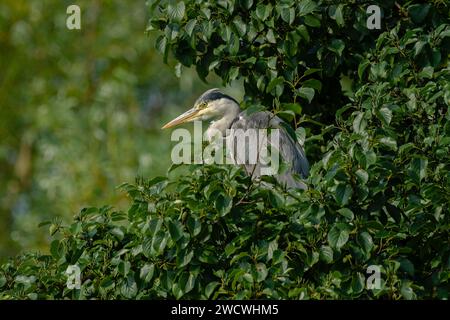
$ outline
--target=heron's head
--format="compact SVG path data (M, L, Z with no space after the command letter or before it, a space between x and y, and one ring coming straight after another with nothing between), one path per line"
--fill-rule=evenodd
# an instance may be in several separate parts
M161 128L163 129L173 127L180 124L197 120L203 121L226 116L229 114L235 116L239 113L239 105L237 101L231 97L223 93L219 89L215 88L205 92L197 99L192 108L166 124Z

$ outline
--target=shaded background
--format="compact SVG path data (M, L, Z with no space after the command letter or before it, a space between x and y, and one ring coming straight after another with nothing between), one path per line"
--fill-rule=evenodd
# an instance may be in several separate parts
M0 2L0 257L0 261L23 250L35 249L46 251L49 238L47 227L38 228L39 223L46 220L61 219L66 222L83 207L111 204L120 209L125 207L127 200L124 195L116 186L125 181L133 181L137 175L148 177L165 174L170 165L170 131L160 131L161 125L189 106L202 91L221 84L215 78L210 79L210 84L201 83L193 70L184 70L180 78L176 77L174 64L164 65L160 54L154 49L155 35L145 33L147 18L145 1L43 1L9 0ZM66 25L66 7L75 3L81 7L81 30L67 30ZM230 92L240 92L236 88Z

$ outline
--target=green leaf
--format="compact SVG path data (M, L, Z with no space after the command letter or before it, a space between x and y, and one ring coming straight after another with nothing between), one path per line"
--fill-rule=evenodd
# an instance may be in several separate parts
M333 251L331 247L327 246L322 246L320 249L320 260L321 260L326 263L328 263L328 264L333 262Z
M191 262L194 255L194 251L190 251L186 253L186 251L184 250L182 251L177 256L177 266L178 268L182 268L186 266Z
M415 270L413 263L408 259L404 258L405 259L401 259L400 264L400 268L405 271L411 276L414 276Z
M359 184L364 185L368 182L368 178L369 178L368 174L365 170L361 169L358 169L355 174L356 174Z
M204 17L208 20L212 19L211 18L211 11L210 9L206 7L202 7L201 10L200 10Z
M319 19L311 15L307 15L304 19L305 24L311 27L317 28L320 27L321 23Z
M178 221L174 221L170 219L168 219L168 229L172 239L175 243L176 242L182 237L183 230L182 232L182 227Z
M264 111L266 110L264 106L260 105L252 105L246 109L245 110L247 116L248 116L255 113L259 112Z
M424 158L420 158L416 157L411 160L408 171L408 175L417 183L419 183L425 178L427 174L426 172L428 164L428 160Z
M190 20L185 26L186 33L191 37L195 28L196 24L197 24L197 20L193 19L194 20Z
M220 65L220 61L218 60L214 60L216 61L213 61L209 64L208 69L209 71L213 71L216 67Z
M278 243L276 239L275 239L270 242L269 241L268 248L267 257L267 261L270 261L273 257L274 252L278 249Z
M100 283L100 290L109 290L114 288L115 287L115 283L114 282L111 278L112 277L105 277Z
M360 79L362 79L365 69L370 65L370 61L366 59L364 60L359 64L358 69L358 75Z
M233 25L238 34L241 38L245 36L247 28L247 25L243 22L241 17L239 16L233 20Z
M372 62L370 71L374 78L379 79L377 78L384 79L387 77L387 67L388 65L386 61L382 61L382 62L377 63L373 63Z
M205 294L206 298L210 298L211 294L213 293L217 286L219 286L220 283L216 281L215 281L208 283L208 284L205 288Z
M341 4L337 6L334 17L338 26L342 27L346 24L345 23L343 15L343 5Z
M422 41L417 41L414 46L415 51L414 53L414 57L417 57L422 51L427 43L428 42Z
M396 149L397 151L397 141L390 137L384 137L380 139L380 143L386 146L395 151Z
M52 241L50 247L50 252L53 257L54 258L58 260L60 258L64 255L64 249L63 244L58 240L56 239Z
M243 274L242 278L247 282L249 283L253 283L254 281L254 280L251 274L250 273L247 273Z
M351 285L352 293L357 294L361 293L364 289L365 285L365 278L363 274L359 272L357 272L356 275L353 276Z
M208 250L204 250L199 257L199 260L202 262L209 264L216 264L218 260L217 259L216 255L212 252ZM230 249L228 246L226 248Z
M297 94L301 97L307 100L310 104L311 102L314 97L315 93L314 89L307 87L303 87L303 86L297 90Z
M242 63L245 64L253 65L255 64L257 60L256 57L249 57L249 58L243 61Z
M408 7L408 12L413 22L417 24L421 23L426 17L428 14L430 8L430 4L415 4Z
M305 142L306 138L306 130L302 127L300 127L296 129L295 132L298 143L303 146Z
M336 191L335 198L338 203L338 204L343 206L347 205L350 198L353 192L352 188L350 185L346 184L340 184L336 187Z
M311 68L307 69L303 74L303 77L305 77L312 74L322 71L322 69L316 68Z
M317 3L311 0L301 0L298 6L299 11L299 15L302 16L307 15L315 11L317 7Z
M239 75L239 68L237 67L233 67L229 69L228 77L229 81L235 80Z
M381 120L384 125L389 125L392 119L392 112L389 108L385 107L383 107L376 111L376 113L377 117Z
M38 224L38 228L48 225L49 225L53 222L49 221L44 221Z
M339 56L342 56L342 53L345 48L345 43L340 39L333 39L329 47L327 48L331 51L335 53Z
M194 216L189 216L187 220L187 224L186 224L188 229L192 235L193 236L197 236L201 231L201 227L202 227L200 219L199 219Z
M400 223L401 221L401 211L395 206L389 203L386 203L385 205L385 209L387 213L388 214L394 219L396 223Z
M416 298L416 296L412 287L411 286L411 281L405 280L403 280L401 286L400 292L404 299L408 300L412 300Z
M152 255L161 255L163 252L167 243L168 239L168 238L165 231L161 230L155 234L152 239L151 249Z
M123 240L124 236L124 233L122 229L118 227L114 228L109 232L113 235L119 240Z
M167 48L167 38L163 35L159 37L158 38L156 41L156 48L159 52L165 56L166 56Z
M433 72L434 72L434 68L438 67L440 63L442 60L442 56L440 51L438 50L440 49L434 49L432 53L431 62L431 67L428 67L429 68L433 68ZM429 77L432 78L432 75ZM424 72L426 68L427 68L427 66L424 70Z
M179 281L181 288L184 293L189 293L194 288L196 279L196 275L194 273L190 272L188 273L183 273L183 275Z
M126 279L122 285L120 289L120 293L126 298L131 299L135 297L138 291L137 285L135 281L133 276L129 275Z
M228 257L229 257L237 250L236 246L232 243L228 243L230 244L227 244L224 250L225 255Z
M185 12L185 4L183 1L179 1L177 4L173 5L174 4L169 4L167 7L167 9L168 15L171 20L178 21L178 22L182 20L184 16Z
M7 283L6 276L5 278L4 274L0 273L0 288L1 288Z
M230 211L232 207L232 198L231 198L227 195L222 193L220 194L219 194L215 201L215 207L217 211L218 211L220 216L224 216L228 214Z
M265 21L269 16L272 10L272 6L270 4L266 5L262 4L259 4L256 9L256 14L258 18L262 21Z
M297 27L296 32L307 42L311 41L310 40L310 38L308 30L305 25L299 25L301 26Z
M353 122L353 129L355 133L360 133L364 131L367 125L367 122L364 117L364 113L362 112L358 112Z
M240 0L240 2L243 7L243 8L247 9L247 10L251 8L253 4L253 0Z
M118 269L119 271L123 276L127 276L129 274L131 267L131 263L128 261L120 261L119 266L118 264Z
M273 43L274 44L276 43L275 34L273 30L271 29L270 28L266 35L266 38L269 43Z
M284 120L288 122L292 121L295 117L295 113L293 111L289 110L284 110L276 113L276 115L283 119Z
M274 208L278 208L283 207L284 203L282 195L275 189L269 189L267 192L268 198L270 203Z
M258 90L262 91L260 92L265 92L266 83L266 79L263 75L259 77L257 81L257 86Z
M371 252L374 246L373 241L371 235L367 232L361 232L358 236L358 241L361 246L364 250L364 252L369 253Z
M419 73L419 77L429 79L433 78L434 70L435 69L431 66L430 66L423 68L423 70Z
M256 280L258 282L264 281L266 278L268 274L268 271L266 265L263 263L258 263L256 266L257 277Z
M160 230L164 220L158 217L152 217L148 223L148 234L153 235L154 235Z
M339 250L346 244L349 238L349 233L347 228L345 228L338 224L335 224L331 229L328 234L328 242L332 248L335 248Z
M179 283L174 283L172 287L172 293L175 297L176 299L180 299L183 295L184 294L180 287Z
M269 93L273 91L277 86L283 85L284 82L284 78L282 77L278 77L273 79L272 79L266 89L266 92Z
M145 283L149 283L153 277L155 268L154 264L146 264L141 268L140 273L140 279L144 281Z
M227 26L222 26L222 28L220 34L221 38L227 43L229 43L231 41L232 33L233 35L232 30L230 26L226 25Z
M270 57L267 61L267 66L272 69L276 70L277 58L275 55L274 57Z
M350 220L353 220L354 219L354 215L352 211L350 209L346 208L342 208L337 211L337 212L346 218Z
M309 79L305 81L302 84L303 87L307 87L312 88L320 92L322 88L322 84L319 80L315 79Z
M450 37L450 28L446 28L447 29L442 30L439 34L439 38L441 38ZM445 27L445 25L441 25L443 26Z
M294 22L295 16L295 10L294 8L290 8L286 7L281 9L281 17L284 21L290 25Z
M302 112L302 107L297 103L285 103L281 105L284 110L289 110L294 112L296 114L300 115Z
M229 44L228 48L231 55L237 55L239 51L240 47L240 41L238 37L237 38L235 34L232 34Z
M306 265L310 268L314 265L319 261L320 254L317 252L313 251L309 253L308 253L306 258L305 261Z

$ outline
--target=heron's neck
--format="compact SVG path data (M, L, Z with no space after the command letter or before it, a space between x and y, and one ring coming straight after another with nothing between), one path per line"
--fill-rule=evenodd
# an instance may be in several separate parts
M234 120L239 116L240 110L239 106L236 104L232 107L228 107L227 113L225 113L223 117L217 120L211 122L211 123L209 127L206 132L207 137L210 143L213 140L218 131L224 136L226 135L226 130L230 128Z

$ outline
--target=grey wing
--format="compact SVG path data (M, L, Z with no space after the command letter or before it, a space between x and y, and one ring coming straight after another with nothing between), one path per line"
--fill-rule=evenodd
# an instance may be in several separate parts
M237 134L243 134L238 129L246 130L249 129L278 129L278 146L273 146L271 139L267 139L267 143L271 144L271 148L275 147L278 151L283 160L289 167L284 173L275 175L278 181L290 187L297 187L305 189L306 185L294 178L293 174L297 174L303 178L307 178L309 171L309 165L303 149L301 145L291 137L282 124L283 122L280 118L269 112L259 112L248 115L243 111L237 120L232 124L229 138L233 139L233 156L236 162L244 165L247 173L255 177L259 177L264 166L260 163L254 164L249 164L247 160L239 156L235 149L235 139ZM248 153L245 154L248 158Z

